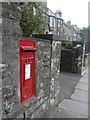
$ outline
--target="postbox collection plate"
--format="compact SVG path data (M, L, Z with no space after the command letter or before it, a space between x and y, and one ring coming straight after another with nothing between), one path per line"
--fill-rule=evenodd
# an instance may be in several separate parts
M35 95L35 84L34 86L35 82L35 52L36 48L35 41L24 40L20 40L20 102L23 103L30 99L31 98Z
M25 64L25 80L30 79L31 73L31 64Z

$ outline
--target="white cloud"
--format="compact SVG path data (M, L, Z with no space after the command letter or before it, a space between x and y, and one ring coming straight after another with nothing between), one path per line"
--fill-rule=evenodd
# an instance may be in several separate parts
M54 12L57 10L61 10L62 12L62 17L65 21L66 22L69 20L71 20L72 24L77 24L79 28L80 27L87 27L88 25L88 0L47 0L47 4L49 9L50 9Z

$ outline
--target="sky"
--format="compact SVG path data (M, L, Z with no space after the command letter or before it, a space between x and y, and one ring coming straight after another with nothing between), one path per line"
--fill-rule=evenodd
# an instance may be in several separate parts
M55 12L56 10L60 10L62 13L62 17L66 23L68 20L71 20L71 24L77 25L79 28L88 27L88 3L90 0L47 0L47 6L51 11Z

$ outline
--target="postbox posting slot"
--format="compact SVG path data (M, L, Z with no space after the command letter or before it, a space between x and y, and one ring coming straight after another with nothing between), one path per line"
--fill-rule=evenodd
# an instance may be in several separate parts
M23 52L29 52L34 51L36 50L26 50Z
M20 49L21 53L24 52L32 52L36 51L36 48L32 47L24 46L23 48L21 45Z

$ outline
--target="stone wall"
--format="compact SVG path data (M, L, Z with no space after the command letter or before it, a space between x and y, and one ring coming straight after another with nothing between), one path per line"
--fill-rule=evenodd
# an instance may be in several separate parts
M74 73L82 74L83 69L82 68L83 64L82 63L84 62L82 57L85 57L83 55L83 51L81 47L80 48L66 49L62 49L61 52L61 71L65 72L69 72Z
M18 89L19 83L19 37L21 37L22 33L21 29L19 25L19 20L18 18L22 17L20 16L20 12L17 8L18 4L16 3L12 3L12 4L5 2L6 3L2 3L2 35L2 62L3 66L2 79L2 98L3 118L6 117L10 116L14 113L19 111L17 110L22 108L21 107L19 104L19 95L17 95L19 88Z
M58 77L60 70L60 60L61 42L56 40L49 40L33 38L29 37L30 38L23 38L21 29L19 25L21 14L20 15L20 10L18 7L18 3L2 3L2 20L3 18L2 27L2 75L2 112L3 118L40 118L44 117L46 118L53 107L55 107L59 102L59 81ZM22 104L20 102L20 76L19 72L20 74L19 47L19 40L22 40L20 39L27 40L35 40L36 42L36 60L35 87L35 97L32 98L26 102Z
M50 85L51 90L51 94L50 99L51 105L55 107L60 101L58 100L60 100L59 98L59 94L60 90L59 92L60 88L59 89L60 85L60 83L59 79L60 81L59 77L60 69L60 65L61 51L61 42L59 41L52 41L52 48L51 63L51 87Z
M0 120L2 117L2 78L1 80L2 76L2 69L1 71L2 63L2 13L1 15L2 11L2 4L0 2Z

